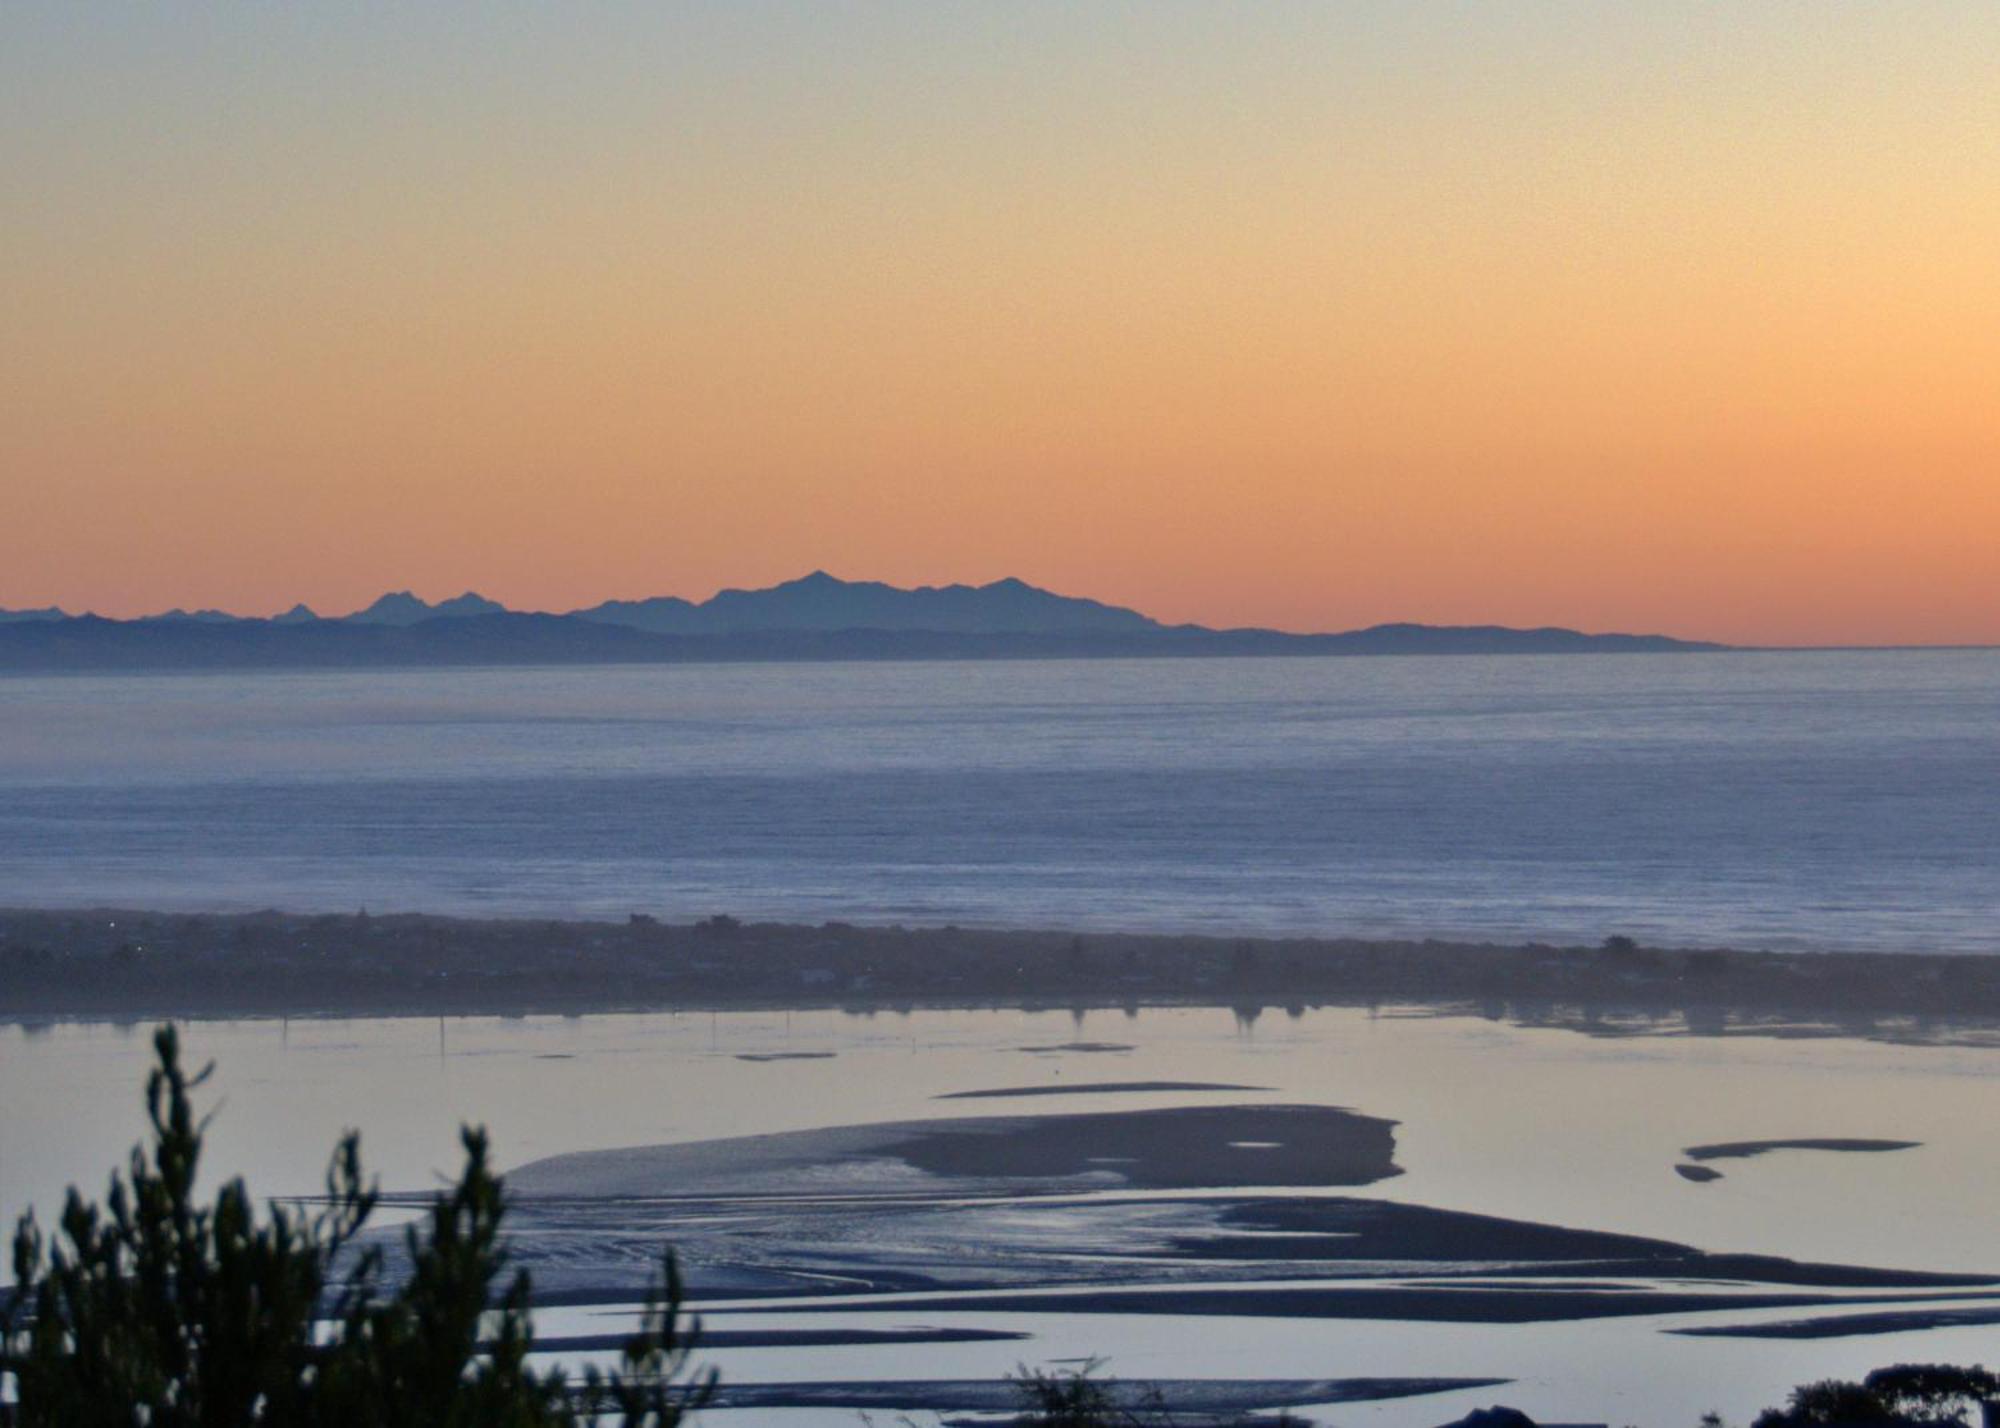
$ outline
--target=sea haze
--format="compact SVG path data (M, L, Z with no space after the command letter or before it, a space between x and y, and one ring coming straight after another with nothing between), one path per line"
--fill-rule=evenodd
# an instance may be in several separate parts
M1819 653L659 666L345 673L7 678L0 689L0 903L335 910L753 917L1122 928L1589 939L1619 931L1666 943L1992 952L2000 942L2000 651Z

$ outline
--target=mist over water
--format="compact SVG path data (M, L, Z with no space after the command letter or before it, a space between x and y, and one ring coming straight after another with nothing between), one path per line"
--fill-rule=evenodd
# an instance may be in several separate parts
M2000 651L1643 656L837 664L0 679L0 903L560 915L700 915L1117 928L1589 939L1618 931L1676 944L1996 952L2000 933Z

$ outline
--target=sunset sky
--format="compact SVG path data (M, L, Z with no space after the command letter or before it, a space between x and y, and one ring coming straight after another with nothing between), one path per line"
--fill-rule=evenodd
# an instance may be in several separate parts
M2000 642L2000 4L1291 3L126 5L10 0L0 11L0 606L350 610L391 587L439 598L470 587L529 609L774 582L815 568L906 583L1018 577L1177 620L1335 629L1392 619L1641 629L1752 642Z

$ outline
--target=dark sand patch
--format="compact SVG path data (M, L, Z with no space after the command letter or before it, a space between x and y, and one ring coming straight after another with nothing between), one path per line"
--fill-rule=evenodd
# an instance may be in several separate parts
M1666 1332L1688 1337L1718 1337L1784 1340L1810 1340L1907 1332L1939 1328L2000 1324L2000 1305L1986 1307L1892 1311L1756 1324L1707 1326L1673 1329Z
M695 1350L903 1345L1007 1341L1020 1341L1032 1338L1027 1332L960 1328L923 1327L885 1330L846 1328L810 1329L713 1329L705 1327L691 1339ZM622 1349L630 1340L630 1333L604 1333L566 1336L538 1336L535 1341L536 1351L580 1352Z
M1490 1378L1361 1378L1307 1380L1285 1379L1245 1380L1209 1379L1145 1380L1103 1380L1103 1386L1117 1405L1138 1410L1156 1398L1174 1405L1176 1413L1208 1415L1334 1402L1367 1402L1502 1385L1510 1380ZM817 1408L884 1411L1001 1412L1021 1407L1019 1386L1005 1379L818 1382L771 1384L722 1383L709 1405L715 1409L776 1408Z
M1032 1046L1024 1046L1016 1049L1026 1053L1040 1054L1063 1053L1102 1054L1130 1052L1136 1048L1130 1044L1089 1041L1075 1041L1066 1043Z
M1492 1268L1501 1264L1581 1264L1594 1275L1594 1264L1617 1262L1648 1278L1697 1252L1672 1242L1629 1234L1583 1230L1385 1201L1350 1198L1264 1198L1204 1201L1210 1212L1200 1233L1171 1235L1163 1245L1165 1253L1249 1263L1271 1260L1392 1263L1422 1262L1428 1275L1440 1264L1465 1263Z
M1687 1249L1674 1263L1664 1266L1657 1261L1608 1261L1566 1265L1518 1265L1508 1267L1507 1274L1519 1278L1551 1277L1562 1274L1615 1275L1671 1274L1677 1281L1687 1283L1744 1283L1826 1288L1990 1290L2000 1279L1990 1274L1919 1271L1789 1260L1781 1257ZM1987 1292L1931 1293L1899 1296L1905 1298L1986 1298Z
M1298 1105L1206 1107L936 1123L893 1145L890 1152L916 1168L945 1177L1059 1179L1110 1169L1132 1187L1152 1189L1213 1188L1243 1184L1282 1186L1348 1186L1369 1184L1401 1173L1393 1163L1395 1123L1338 1108Z
M1173 1415L1174 1428L1301 1428L1305 1421L1293 1415L1290 1408L1273 1412L1237 1410L1215 1413L1188 1413L1176 1411ZM1007 1417L984 1412L975 1412L954 1416L948 1413L938 1417L941 1428L1037 1428L1041 1421L1038 1416L1032 1414ZM1134 1418L1138 1418L1143 1409L1126 1410Z
M1726 1293L1662 1289L1633 1292L1437 1289L1397 1286L1334 1287L1274 1284L1252 1288L1176 1287L1168 1291L1109 1288L1064 1292L1030 1290L924 1298L923 1312L1155 1315L1159 1314L1328 1320L1375 1320L1444 1323L1514 1324L1756 1309L1829 1307L1870 1301L1819 1293ZM793 1312L845 1312L906 1307L903 1303L870 1300L856 1303L800 1305Z
M1104 1082L987 1089L941 1094L932 1099L941 1100L988 1099L1029 1097L1055 1095L1197 1092L1250 1092L1269 1091L1275 1088L1239 1084L1184 1081L1134 1081L1130 1082Z
M1688 1147L1681 1152L1690 1159L1699 1162L1721 1159L1747 1158L1783 1150L1806 1150L1851 1153L1880 1153L1919 1148L1920 1142L1897 1140L1854 1138L1793 1138L1720 1143Z
M1533 1288L1571 1290L1582 1292L1648 1292L1653 1286L1623 1280L1543 1280L1532 1286L1518 1283L1512 1280L1490 1279L1445 1275L1432 1279L1412 1279L1405 1282L1409 1287L1448 1289L1467 1287L1485 1289L1514 1289Z
M1296 1417L1288 1407L1274 1412L1257 1412L1248 1408L1233 1408L1219 1414L1174 1414L1174 1428L1301 1428L1307 1421ZM1011 1418L1000 1418L984 1411L972 1414L939 1414L940 1428L1036 1428L1039 1419L1029 1414L1017 1414ZM1133 1419L1140 1417L1140 1410L1130 1410Z
M831 1052L776 1052L772 1053L739 1053L734 1057L741 1062L762 1063L808 1060L834 1059L837 1053Z
M1366 1185L1402 1173L1394 1163L1394 1122L1331 1106L1257 1105L897 1122L558 1156L527 1164L506 1177L515 1197L654 1197L667 1195L832 1192L851 1194L967 1193L983 1189L1059 1191L1109 1182L1145 1189L1225 1188L1243 1184L1322 1187ZM1239 1142L1269 1142L1264 1148L1244 1149Z
M1679 1164L1674 1167L1676 1173L1684 1179L1696 1183L1709 1183L1723 1178L1722 1172L1701 1164Z

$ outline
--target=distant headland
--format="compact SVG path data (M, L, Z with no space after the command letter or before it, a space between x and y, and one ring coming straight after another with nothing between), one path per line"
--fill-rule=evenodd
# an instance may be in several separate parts
M1059 594L1010 578L988 584L901 587L816 573L764 589L727 589L700 603L672 596L612 601L563 613L517 611L472 592L433 605L406 591L391 593L348 615L324 617L302 604L268 618L205 609L118 620L57 609L0 610L0 672L400 667L816 660L1500 654L1664 653L1720 650L1727 646L1650 634L1586 633L1570 629L1388 624L1338 633L1304 634L1266 629L1168 625L1131 609Z

